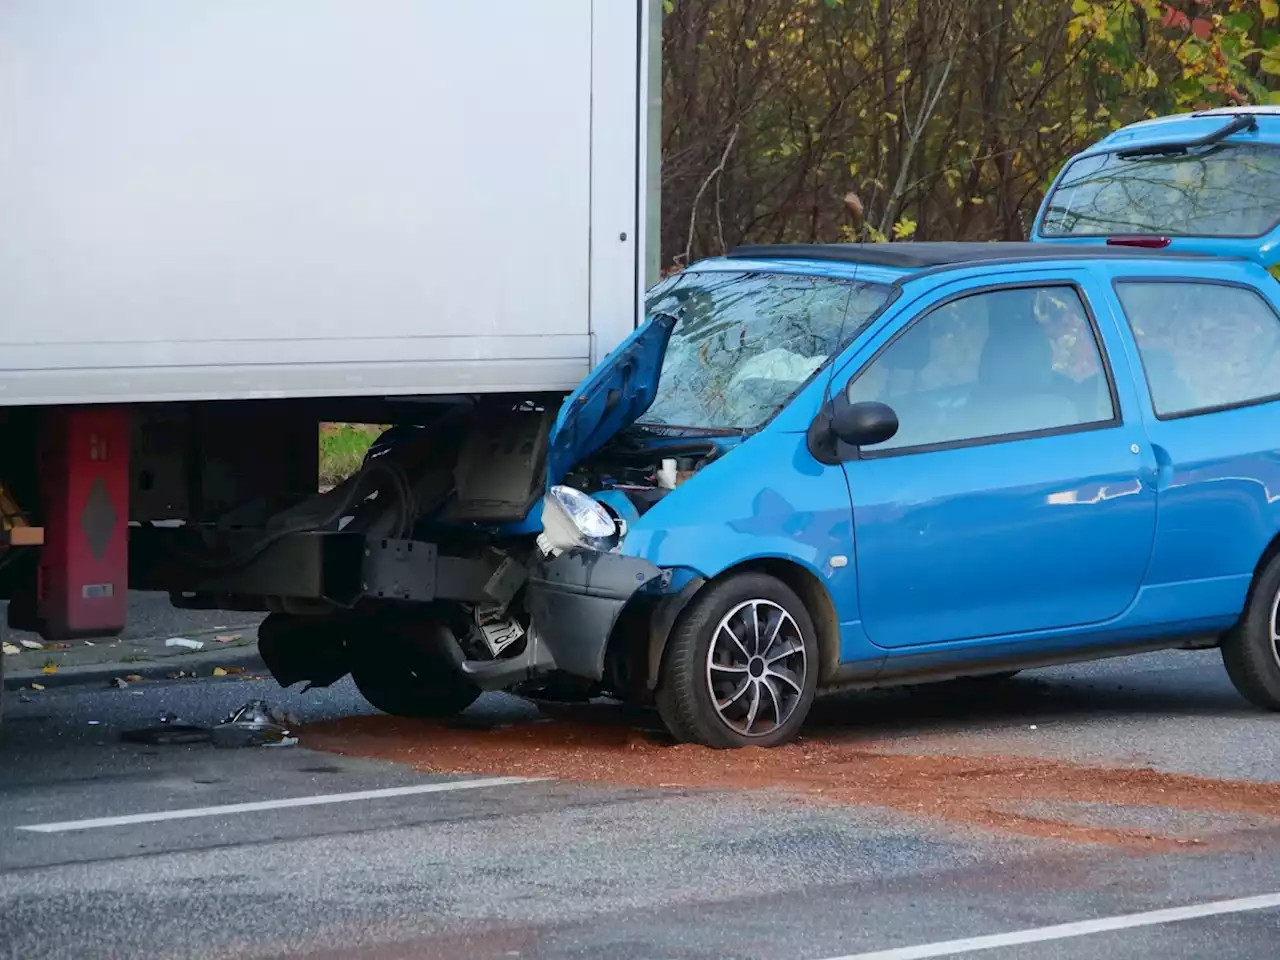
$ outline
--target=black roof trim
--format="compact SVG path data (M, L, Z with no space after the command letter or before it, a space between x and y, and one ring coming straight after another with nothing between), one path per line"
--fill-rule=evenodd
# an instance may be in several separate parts
M737 247L726 255L732 259L805 259L859 263L904 269L924 269L943 266L994 261L1020 261L1054 259L1091 260L1149 258L1172 259L1237 259L1193 252L1122 246L1061 244L1046 242L910 242L877 243L748 245Z

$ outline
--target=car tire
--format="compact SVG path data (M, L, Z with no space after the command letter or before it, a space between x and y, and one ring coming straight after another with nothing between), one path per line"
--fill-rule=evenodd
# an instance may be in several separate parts
M390 715L411 718L446 718L462 712L480 696L481 689L461 673L443 656L422 639L417 630L389 629L384 636L364 646L354 655L351 676L361 695L375 708Z
M1224 637L1221 647L1222 657L1229 677L1239 693L1256 706L1271 711L1280 711L1280 553L1271 558L1254 582L1241 621Z
M814 701L819 667L819 653L813 621L798 595L781 581L761 573L743 573L713 584L695 598L674 629L665 649L656 697L659 714L675 740L717 748L768 747L782 744L795 738Z

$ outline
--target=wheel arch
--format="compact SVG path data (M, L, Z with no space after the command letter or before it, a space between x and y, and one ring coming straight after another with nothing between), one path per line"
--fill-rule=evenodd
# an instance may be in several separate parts
M782 582L797 594L812 619L817 635L820 659L818 682L820 686L836 674L840 661L840 643L839 620L830 593L817 575L807 567L792 559L780 557L757 557L724 569L713 577L695 579L679 594L664 599L649 617L647 643L647 667L646 686L650 692L657 688L663 658L669 637L686 613L690 604L711 585L745 573L764 573Z

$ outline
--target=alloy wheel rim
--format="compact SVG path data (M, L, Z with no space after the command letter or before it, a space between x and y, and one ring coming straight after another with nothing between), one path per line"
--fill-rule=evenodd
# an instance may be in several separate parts
M706 672L707 689L720 720L733 732L748 738L766 737L786 723L794 714L802 697L807 676L807 659L802 634L794 618L780 604L764 599L754 599L738 604L720 620L712 636L707 655Z
M1276 663L1280 667L1280 589L1273 599L1269 620L1271 650Z

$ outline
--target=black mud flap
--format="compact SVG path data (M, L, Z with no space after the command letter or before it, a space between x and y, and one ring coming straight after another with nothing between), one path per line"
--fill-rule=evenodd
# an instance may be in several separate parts
M274 613L266 618L259 627L259 652L272 675L283 688L305 680L309 687L327 687L341 679L350 671L350 659L344 639L353 631L353 623L343 618L315 616L302 616Z

